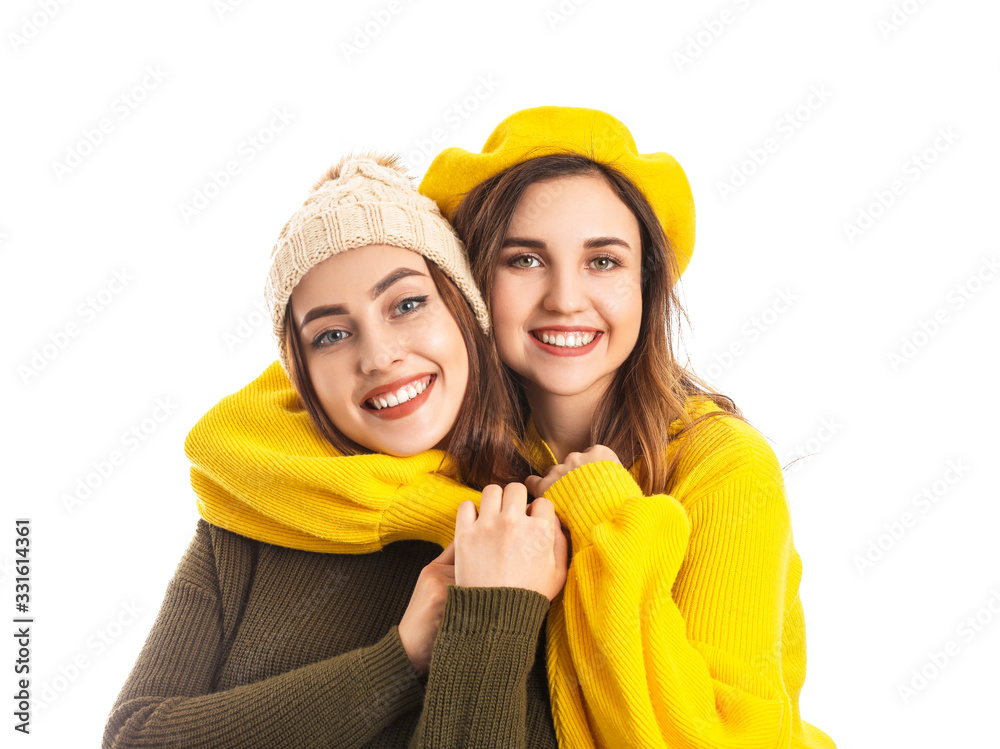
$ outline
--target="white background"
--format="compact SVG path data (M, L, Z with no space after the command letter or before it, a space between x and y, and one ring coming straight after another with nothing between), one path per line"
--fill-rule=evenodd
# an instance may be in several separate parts
M680 286L692 322L684 337L693 368L726 393L770 440L783 465L811 453L786 471L810 649L801 713L843 747L996 745L997 666L1000 662L1000 570L997 564L998 491L990 475L996 460L998 291L996 226L998 143L996 4L979 1L802 3L789 0L657 4L618 1L482 4L428 0L331 4L289 2L66 3L15 1L0 15L3 119L0 254L3 269L5 522L0 547L3 611L13 619L14 517L31 518L32 685L37 699L29 737L16 736L16 746L96 746L112 704L143 643L198 518L182 443L190 427L220 398L254 379L277 355L259 306L270 250L281 228L325 168L349 149L372 147L402 153L418 178L432 155L450 145L478 151L500 119L525 107L547 104L593 107L612 113L629 127L641 152L668 151L682 163L692 184L698 215L696 252ZM63 500L115 449L124 459L88 498L71 508ZM4 734L12 734L13 647L9 636L4 665ZM240 169L220 190L210 184L230 160ZM181 215L200 190L213 196L194 217ZM953 655L938 673L930 657L951 643ZM77 310L103 291L106 304L91 316ZM177 406L162 422L151 421L159 399ZM87 144L104 117L111 121L97 146ZM145 425L144 441L126 443L123 434ZM874 215L860 234L844 227Z

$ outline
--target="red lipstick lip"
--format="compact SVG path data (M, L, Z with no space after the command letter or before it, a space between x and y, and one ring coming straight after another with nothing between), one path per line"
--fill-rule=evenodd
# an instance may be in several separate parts
M374 396L397 391L401 386L429 376L434 377L433 373L423 373L405 376L394 381L380 386L371 390L362 398L361 403L362 406Z
M415 397L395 407L389 407L377 410L362 404L362 408L365 413L376 418L390 421L404 418L420 408L427 400L432 389L436 382L437 376L431 374L431 380L424 390ZM415 378L396 381L401 385L411 381ZM374 392L386 392L383 390Z
M559 326L544 327L537 330L564 330L568 332L592 332L596 333L595 338L589 343L583 346L571 348L569 347L560 347L544 343L532 334L528 334L530 339L545 352L556 356L569 357L584 355L594 350L598 343L603 337L603 332L590 328L571 328Z

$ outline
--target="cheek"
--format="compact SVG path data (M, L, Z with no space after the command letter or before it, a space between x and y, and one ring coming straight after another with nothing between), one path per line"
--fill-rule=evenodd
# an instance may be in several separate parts
M469 362L468 351L460 330L456 325L449 347L449 362L452 369L452 382L460 387L462 396L468 386L469 374Z
M432 329L425 329L423 349L426 357L436 362L453 386L460 385L463 393L468 380L468 358L466 346L460 329L454 319L449 315L442 315L436 322Z
M350 381L348 373L342 363L330 359L318 361L313 361L310 365L311 380L318 399L332 421L336 422L338 416L348 411L353 405L351 401L351 388L343 386Z
M609 324L622 329L621 333L633 330L637 331L640 324L642 312L642 305L641 286L638 279L624 278L617 280L599 294L599 305L602 315Z
M525 320L525 314L520 310L528 310L528 303L527 296L532 293L527 284L521 283L519 292L513 280L502 273L498 273L492 288L491 301L491 321L495 338L499 348L518 338L518 332Z
M497 355L501 363L513 367L515 371L519 371L518 364L524 357L523 347L520 344L520 340L509 333L504 335L494 321L494 327L495 333L494 337Z

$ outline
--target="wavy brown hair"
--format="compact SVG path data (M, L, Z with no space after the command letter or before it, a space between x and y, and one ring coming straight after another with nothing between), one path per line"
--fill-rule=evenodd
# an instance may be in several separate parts
M444 303L460 329L468 354L468 383L446 452L456 459L460 481L478 490L492 483L520 482L531 472L528 464L516 449L515 436L520 431L520 420L507 393L499 360L494 347L480 328L473 311L464 296L447 275L433 262L425 258L429 273ZM313 386L290 299L285 308L285 331L294 384L304 405L321 434L343 455L370 454L374 452L351 440L338 430L322 407Z
M492 314L490 293L506 235L519 202L527 188L534 183L574 176L602 177L635 216L640 228L642 308L640 333L635 347L616 373L595 412L589 442L610 447L627 466L641 458L639 483L646 495L667 492L688 440L667 460L666 445L719 412L692 418L685 408L685 402L692 397L710 398L721 410L745 421L732 398L716 392L675 358L673 327L679 328L681 314L691 324L674 290L678 274L675 252L648 200L635 184L614 167L576 153L558 153L536 157L513 166L478 184L462 198L453 223L468 250L475 279ZM516 373L504 364L504 386L518 416L517 427L523 437L529 406ZM679 419L683 427L671 438L667 425Z

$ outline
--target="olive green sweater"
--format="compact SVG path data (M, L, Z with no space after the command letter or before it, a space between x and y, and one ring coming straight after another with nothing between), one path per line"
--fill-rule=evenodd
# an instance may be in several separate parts
M544 623L550 604L544 595L521 588L479 588L450 586L428 676L422 681L413 669L399 639L398 627L422 568L440 554L442 547L427 541L398 541L374 553L354 555L301 551L255 541L199 520L195 536L168 586L158 617L112 710L104 734L103 747L326 747L330 748L365 747L557 747L546 680Z

